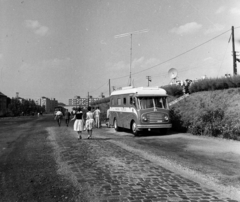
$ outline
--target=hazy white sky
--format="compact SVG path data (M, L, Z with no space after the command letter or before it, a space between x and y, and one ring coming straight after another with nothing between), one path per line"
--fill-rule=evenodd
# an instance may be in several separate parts
M61 102L68 103L68 99L78 95L85 99L88 92L94 97L98 97L102 92L107 96L109 95L108 80L111 79L111 85L116 87L127 86L129 82L130 52L130 36L115 39L115 35L147 29L147 33L133 34L132 51L132 78L135 86L147 86L146 76L152 76L151 86L160 86L169 84L168 69L173 68L178 69L178 78L182 80L199 78L205 75L209 77L220 77L227 73L233 74L232 61L232 45L229 41L231 26L235 26L236 51L240 51L240 0L234 0L105 0L0 0L0 81L0 92L10 97L14 97L17 91L20 97L35 99L45 96L51 98L55 98ZM205 42L205 44L197 48L192 49ZM185 54L181 54L191 50Z

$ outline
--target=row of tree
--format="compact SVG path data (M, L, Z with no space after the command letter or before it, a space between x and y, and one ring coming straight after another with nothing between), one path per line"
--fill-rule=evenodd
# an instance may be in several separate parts
M13 98L7 108L4 113L5 116L12 116L29 115L33 115L37 113L41 113L45 112L45 106L41 106L37 105L36 104L33 100L23 100L23 102L21 102L17 99Z

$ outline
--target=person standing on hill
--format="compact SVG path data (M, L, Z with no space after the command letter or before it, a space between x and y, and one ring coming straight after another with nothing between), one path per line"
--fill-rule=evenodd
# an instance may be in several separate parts
M93 117L93 111L92 113L91 108L89 105L88 110L88 112L86 114L86 126L85 126L88 133L88 138L89 140L92 136L92 132L94 120Z
M100 114L101 112L98 106L97 108L94 112L95 121L97 129L98 128L100 128Z
M83 113L81 109L82 108L78 108L74 116L71 120L71 121L74 120L75 120L73 128L75 132L76 130L78 134L78 139L82 139L81 135L83 128L83 123L82 119Z
M65 117L65 122L67 127L68 127L70 119L71 114L70 113L68 110L69 109L66 109L64 117Z

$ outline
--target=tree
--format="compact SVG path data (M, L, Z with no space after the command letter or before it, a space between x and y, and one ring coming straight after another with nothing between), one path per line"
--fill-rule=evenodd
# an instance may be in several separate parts
M22 110L22 106L20 101L17 99L13 98L11 102L8 107L11 112L13 116L17 116L21 114Z

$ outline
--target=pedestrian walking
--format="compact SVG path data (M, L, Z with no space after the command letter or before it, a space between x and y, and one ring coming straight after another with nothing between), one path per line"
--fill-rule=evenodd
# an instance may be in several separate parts
M73 128L75 132L76 131L78 134L78 139L82 139L81 135L83 128L83 123L82 116L83 118L83 113L81 109L82 108L78 108L74 116L71 120L71 121L74 120L75 120Z
M92 138L92 132L94 120L93 117L93 111L92 113L91 108L89 105L88 110L88 112L86 114L86 129L88 133L88 139Z
M97 128L100 128L100 116L101 112L98 106L97 108L94 112L95 122Z
M65 117L65 122L67 127L68 127L70 119L71 114L70 113L68 110L69 109L66 109L64 117Z
M63 116L62 112L58 109L58 111L56 113L55 118L60 128L61 124L61 120Z
M110 120L109 122L110 116L110 107L107 111L106 125L109 129L110 127Z
M83 110L83 129L85 132L86 128L86 116L87 110L85 106L84 105L82 112Z

